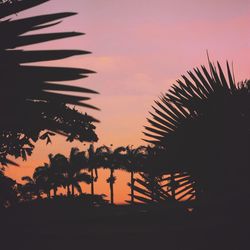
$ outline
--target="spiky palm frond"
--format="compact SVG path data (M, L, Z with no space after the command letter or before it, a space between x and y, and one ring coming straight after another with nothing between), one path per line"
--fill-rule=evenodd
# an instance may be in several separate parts
M74 56L88 54L88 51L76 50L24 50L23 47L60 39L82 35L83 33L75 32L39 33L39 31L57 24L63 19L74 15L77 13L60 13L36 16L20 19L6 19L10 15L46 2L49 0L23 0L19 1L15 1L11 4L0 4L0 31L2 35L0 43L0 60L2 66L0 104L0 113L3 118L0 127L1 144L0 145L0 160L2 164L7 164L6 156L8 154L18 157L22 156L26 159L26 154L30 155L33 149L31 140L36 141L39 137L39 133L43 130L48 130L68 137L68 140L78 139L81 141L96 141L97 137L94 131L95 127L91 124L97 120L87 115L82 114L76 110L65 105L67 104L90 108L96 108L86 102L91 98L81 95L86 94L95 94L98 92L82 87L74 86L62 83L84 78L94 72L90 70L79 68L40 66L36 63L52 61L68 58ZM9 146L7 151L5 145L11 145L16 141L18 141L16 148ZM69 92L74 92L74 95L70 95Z
M196 182L196 190L199 194L206 193L204 196L211 198L222 197L228 193L235 193L235 187L231 183L237 183L237 190L247 190L245 176L241 173L248 173L248 152L250 136L249 129L250 125L249 112L250 103L249 92L249 84L246 82L241 85L236 83L228 64L227 65L227 78L218 62L217 66L209 62L209 70L202 66L201 69L195 68L194 72L188 72L189 78L183 75L183 80L178 80L165 95L155 102L154 112L148 120L151 126L146 126L146 132L144 133L149 139L146 140L162 148L158 153L154 165L159 173L176 173L187 172Z
M140 173L140 177L135 179L134 180L134 189L135 193L134 197L136 201L143 202L155 203L167 202L173 200L185 202L194 198L195 196L195 191L194 187L195 183L193 179L191 182L191 176L185 173L176 174L174 178L174 184L173 181L173 177L169 175L162 177L156 177L146 173ZM130 188L132 183L129 183Z
M2 91L1 101L5 108L1 105L2 109L1 114L9 114L5 107L12 108L14 112L16 109L12 99L16 97L15 104L26 102L27 103L41 101L64 103L82 106L90 107L89 105L81 102L90 98L79 96L70 96L67 91L79 93L96 93L95 91L80 87L61 84L56 82L70 81L87 77L87 75L94 72L90 70L73 68L27 65L27 63L35 63L43 61L52 61L78 55L88 54L89 52L78 50L66 50L34 51L15 50L15 48L63 38L82 35L82 33L72 32L51 33L47 34L42 33L38 34L27 35L26 33L30 31L37 31L47 27L57 25L57 21L76 14L77 13L58 13L46 15L38 16L15 20L5 20L0 23L0 31L4 34L0 43L1 59L4 63L3 66L4 68L2 78L5 85L3 86L5 91ZM27 10L30 6L29 1L24 0L20 3L16 3L8 7L13 8L13 12L19 9L20 4L24 7L27 3ZM36 0L31 4L34 6L48 1Z
M163 144L165 147L164 139L181 126L185 122L189 119L195 118L207 111L213 112L217 108L221 109L225 107L225 102L239 89L233 79L228 63L227 62L228 78L228 82L218 62L218 72L214 65L210 62L209 63L211 73L203 66L201 66L201 70L198 68L193 69L195 73L188 71L189 78L183 75L183 80L177 80L178 84L174 84L166 94L161 96L159 101L155 101L156 106L153 107L155 113L151 113L153 119L148 119L151 126L145 128L149 133L145 132L144 134L155 140L148 141L154 144Z
M11 50L17 47L31 45L52 40L56 40L60 38L76 36L82 35L82 33L72 32L68 32L43 34L25 35L28 32L35 31L56 25L57 21L76 14L77 13L60 13L37 16L27 18L14 20L10 19L5 20L1 20L1 29L6 32L1 40L1 49L4 57L9 64L10 62L9 58L13 59L13 65L20 65L20 71L25 71L21 75L25 76L25 72L33 69L33 65L31 68L26 66L22 67L21 63L26 63L46 61L56 60L65 58L76 55L86 54L90 52L75 50L61 50L35 51ZM65 74L60 75L55 69L54 67L49 67L47 72L47 67L34 67L37 73L45 73L44 75L38 74L42 78L38 78L40 83L42 83L44 79L46 83L48 78L52 76L58 76L58 81L73 80L75 77L78 78L80 73L88 74L93 72L85 69L73 69L72 74L68 74L67 69ZM64 90L82 92L84 89L76 87L69 88L69 86L65 86ZM22 3L25 7L25 9L29 9L29 1L23 0ZM49 1L34 0L32 5L37 5L40 3ZM10 9L17 10L19 2L10 6ZM5 11L5 6L1 6L1 10ZM95 93L94 91L90 90L86 93ZM50 88L46 90L56 90L55 88L51 89ZM47 87L51 86L53 84L48 84ZM56 77L52 77L54 82ZM7 12L5 16L9 16ZM61 71L65 70L63 67ZM63 90L62 88L57 90Z
M140 173L140 177L134 179L133 185L134 193L134 202L141 203L165 203L167 204L175 202L181 202L185 206L190 207L190 203L195 197L195 190L194 188L195 182L191 181L191 177L186 173L180 173L175 175L173 184L173 177L169 175L160 177L156 177L146 173ZM131 183L127 184L132 187Z

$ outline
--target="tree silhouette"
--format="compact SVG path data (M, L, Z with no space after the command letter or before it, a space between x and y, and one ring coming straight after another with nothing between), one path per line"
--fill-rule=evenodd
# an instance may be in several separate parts
M42 191L42 192L46 194L48 198L51 198L51 194L50 193L51 189L53 189L55 184L54 185L53 169L50 168L49 164L45 163L44 164L44 165L36 168L33 174L33 178L37 181L36 182L39 186L39 187Z
M116 180L116 178L114 174L115 173L115 169L120 169L124 168L125 160L125 155L121 153L124 152L125 154L126 148L124 147L119 147L112 150L112 148L107 146L103 146L99 148L99 150L101 153L101 166L110 170L110 175L108 179L106 180L110 187L110 202L113 206L114 202L114 184Z
M44 163L44 165L36 168L33 173L32 177L28 176L22 177L23 182L24 180L26 184L20 185L18 189L21 197L20 198L21 201L29 201L36 198L41 199L43 194L46 194L48 198L51 198L50 190L54 190L54 197L56 197L58 187L63 186L62 165L62 159L63 161L62 155L57 154L54 158L52 155L49 156L50 160L50 164Z
M92 182L92 179L90 175L81 171L84 167L84 165L87 166L87 159L85 155L85 152L81 152L78 148L72 148L70 154L68 161L68 166L67 173L68 183L70 183L72 187L72 191L71 193L74 197L75 193L75 187L80 194L83 192L79 183L82 182L89 184Z
M50 179L48 183L48 184L51 188L53 191L53 196L56 197L57 195L57 191L59 187L67 186L67 188L69 188L69 184L65 179L65 174L67 170L68 166L68 162L67 158L63 155L61 154L57 154L55 155L49 154L49 166L48 164L50 171Z
M146 152L147 147L143 146L140 146L136 148L131 147L133 146L128 146L126 147L125 164L124 169L129 172L130 172L130 181L129 185L131 189L131 194L130 192L131 199L130 203L133 204L134 202L134 180L135 182L134 174L139 172L143 172L144 170L143 168L145 160Z
M82 35L82 33L77 32L37 33L37 31L53 26L59 23L61 19L75 15L75 13L60 13L37 16L21 19L15 19L5 18L11 15L46 2L49 0L23 0L19 1L13 1L13 4L6 3L0 4L0 31L2 35L0 43L0 60L2 68L0 104L0 113L3 118L0 127L0 160L1 164L7 164L11 162L7 160L8 155L25 158L33 152L34 144L38 139L44 139L50 142L50 136L57 134L67 136L67 139L71 141L75 139L82 141L97 141L97 137L94 131L95 127L92 123L98 121L87 114L82 114L78 110L67 105L72 105L89 108L96 108L85 101L91 99L82 95L83 93L88 94L95 94L95 91L85 88L59 83L71 81L83 78L94 72L90 70L78 68L43 66L38 66L37 62L45 62L58 60L78 55L88 54L90 52L79 50L23 50L23 47L60 39ZM75 92L76 95L70 95L69 92ZM33 34L26 34L31 31ZM31 64L36 62L36 66ZM42 131L46 131L45 133L41 134Z
M249 160L248 152L250 135L249 130L250 125L249 112L249 82L244 82L236 84L234 77L227 62L227 79L219 63L217 63L217 67L209 61L209 70L204 67L194 69L194 73L189 71L188 73L189 77L182 76L183 80L178 80L165 95L161 96L159 101L155 101L154 113L151 113L152 118L148 119L150 126L146 126L147 132L143 133L150 139L145 140L162 148L158 153L155 162L155 171L166 174L177 173L185 173L193 178L185 183L190 186L190 194L195 190L196 199L202 202L212 202L217 204L239 197L246 199L249 190L248 186Z
M102 147L99 147L95 149L93 144L91 144L88 149L88 155L87 159L88 163L87 164L89 172L90 170L92 182L91 183L91 194L94 195L94 183L97 182L98 178L98 167L99 169L102 163Z
M21 195L21 200L31 200L37 198L42 198L42 194L46 194L49 199L51 196L49 191L53 190L53 196L57 198L57 192L59 187L64 187L67 191L67 196L75 196L75 189L77 189L78 193L82 195L82 189L79 182L84 182L90 185L91 177L86 173L82 172L83 165L87 162L84 152L80 152L78 148L72 148L70 153L69 160L64 155L60 154L52 155L51 153L49 156L49 164L46 163L42 166L40 166L35 169L32 177L26 176L23 177L22 180L27 182L23 186L19 186L19 190Z
M44 190L40 189L39 183L38 183L36 178L28 176L23 176L22 179L22 181L25 181L25 185L24 183L19 189L23 200L27 200L40 199L43 191Z

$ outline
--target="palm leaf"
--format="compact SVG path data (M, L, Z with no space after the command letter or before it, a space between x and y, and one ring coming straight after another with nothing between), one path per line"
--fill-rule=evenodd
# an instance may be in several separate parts
M66 136L71 141L75 139L91 141L96 141L97 137L94 132L95 126L91 125L98 120L81 113L75 109L69 108L66 104L87 108L98 109L87 102L90 98L85 94L96 94L97 92L84 87L73 86L68 84L60 84L63 82L76 80L84 78L95 72L89 69L49 66L40 66L29 64L34 63L59 60L78 55L88 54L90 52L79 50L46 50L42 51L30 50L22 50L18 48L19 46L35 45L39 43L83 35L83 33L71 31L69 32L60 32L44 33L44 29L58 24L63 19L75 15L76 13L69 12L48 14L20 19L7 19L8 16L41 4L47 2L47 0L24 0L0 5L0 31L3 35L0 42L0 61L2 66L0 104L0 113L4 118L1 123L0 128L1 135L0 140L0 163L5 164L7 155L26 158L26 154L32 153L33 145L31 139L34 141L38 140L40 131L47 130ZM5 144L14 145L7 148ZM69 94L69 91L76 93L73 95ZM22 148L26 145L30 146L26 149ZM47 136L47 142L52 141ZM16 141L15 146L12 141ZM32 31L32 34L26 34Z
M160 96L159 100L155 102L154 112L150 112L151 117L147 119L149 124L143 133L146 137L145 141L153 143L156 147L161 146L162 150L155 159L150 159L151 169L159 175L176 173L180 177L175 176L175 180L178 184L178 188L169 186L170 177L163 178L166 182L161 187L168 187L168 193L174 192L178 200L196 198L198 193L199 198L206 195L212 199L225 197L229 195L228 189L232 190L231 184L235 179L235 173L233 166L237 165L240 170L238 177L240 176L239 180L245 179L245 182L238 181L237 188L243 192L248 188L242 183L248 183L242 173L248 173L247 161L249 162L247 149L250 138L249 129L250 124L249 109L249 83L246 81L241 84L236 84L231 70L227 62L227 73L226 75L218 61L216 66L209 61L208 70L204 65L199 68L195 68L193 72L188 71L187 76L182 76L183 80L178 80L164 96ZM147 184L143 188L150 188Z

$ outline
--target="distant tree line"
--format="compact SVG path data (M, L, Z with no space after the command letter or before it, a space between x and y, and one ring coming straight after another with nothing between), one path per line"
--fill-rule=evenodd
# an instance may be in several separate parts
M56 198L59 196L64 196L70 198L75 198L80 195L84 199L81 183L91 185L91 196L96 198L95 189L95 184L99 179L98 170L102 168L110 170L110 174L106 181L110 188L110 194L109 203L114 205L115 201L114 187L117 178L115 174L115 170L121 170L130 173L130 179L128 184L131 190L129 194L130 198L127 202L133 205L139 202L147 202L146 193L141 189L147 185L145 179L149 180L150 185L150 199L152 202L156 201L156 189L152 187L154 184L166 186L166 191L168 198L175 200L173 188L179 188L179 186L174 187L173 180L170 176L156 176L152 170L151 164L153 159L152 156L156 151L155 147L145 146L140 146L135 148L130 145L126 147L118 147L114 149L110 146L103 146L95 148L92 143L86 151L81 151L77 148L72 148L69 157L67 157L61 154L49 155L49 163L46 163L42 166L38 166L33 172L32 176L22 176L23 184L18 184L12 180L13 187L13 195L18 203L47 198L48 199ZM63 194L58 195L58 188L64 189ZM142 184L141 188L133 184L136 182ZM176 178L181 177L176 174ZM140 195L135 194L139 191ZM135 174L139 174L136 178Z

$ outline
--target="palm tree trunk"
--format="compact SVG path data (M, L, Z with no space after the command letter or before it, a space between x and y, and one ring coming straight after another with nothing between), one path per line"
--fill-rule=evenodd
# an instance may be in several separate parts
M131 204L134 204L134 173L135 172L131 171Z
M70 190L70 186L71 185L67 184L67 196L69 197L71 194Z
M91 169L91 180L92 178L91 187L91 194L93 197L94 193L94 180L95 182L94 177L94 171L95 170Z
M114 184L113 186L114 182L114 169L110 169L110 202L113 206L114 202Z
M57 188L53 188L54 196L55 198L57 195Z
M76 195L75 194L75 188L73 183L72 185L72 196Z
M94 169L95 173L95 181L97 181L98 177L98 169L96 168Z

